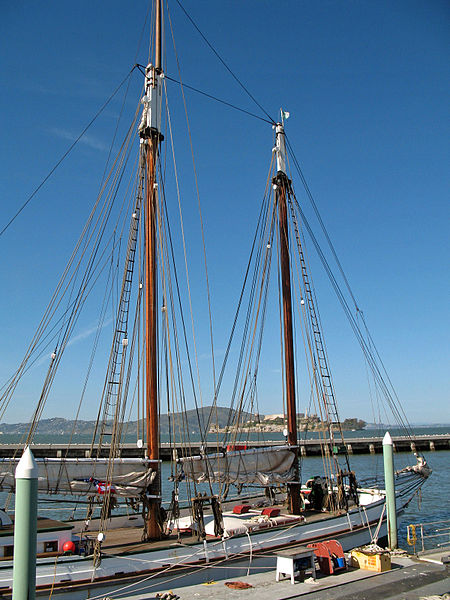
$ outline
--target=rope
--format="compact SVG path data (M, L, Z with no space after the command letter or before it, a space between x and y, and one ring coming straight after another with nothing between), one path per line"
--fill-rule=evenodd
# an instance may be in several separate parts
M53 579L49 595L49 600L51 600L54 588L56 582L56 578L57 566L58 556L55 557L53 576Z
M362 319L369 342L366 342L358 325L332 272L323 252L320 247L304 214L295 199L295 205L306 227L335 292L342 306L374 376L375 380L382 390L394 416L398 422L407 432L412 440L414 436L410 425L382 360L376 348L372 337L366 325L364 316L358 305L349 283L319 212L308 184L290 142L286 136L286 143L292 157L295 166L329 246L353 303L357 314ZM383 372L389 384L390 390L384 380ZM373 353L370 346L374 347L375 355ZM376 362L377 357L380 367Z
M371 543L377 544L380 530L382 525L383 520L386 509L386 502L383 506L383 509L378 523L374 533L371 539Z
M270 255L267 251L267 244L272 245L274 225L275 221L274 208L270 206L270 197L268 192L271 180L271 172L273 161L273 155L266 183L266 188L251 251L249 260L233 325L219 379L218 387L220 387L239 314L253 260L253 274L250 285L248 302L239 355L230 406L230 411L228 421L228 426L230 425L233 413L234 404L237 396L242 398L244 392L242 386L238 395L240 372L248 373L242 366L245 362L246 346L252 322L254 320L253 309L258 282L258 278L262 268L260 263L264 260L267 261ZM216 396L217 398L219 389L216 389Z
M248 538L249 542L250 551L249 552L249 563L247 571L247 576L249 575L252 562L253 554L253 547L251 537L248 531L246 531L246 534Z
M412 431L404 416L404 412L397 398L392 396L385 382L381 371L376 362L376 359L362 334L357 322L351 312L347 302L342 292L336 279L331 271L330 267L306 218L296 199L294 199L295 205L309 234L336 294L358 342L377 382L384 394L394 416L398 422L407 432L410 437L412 437ZM395 399L397 400L397 406L395 403Z
M275 124L275 122L261 105L249 91L245 86L233 72L209 41L207 39L195 22L185 9L179 0L175 0L188 19L200 35L207 45L238 84L243 90L250 98L260 109L266 116L271 124Z
M235 110L262 121L269 124L273 124L272 120L265 119L255 114L236 105L196 88L185 83L183 84L179 81L165 74L165 79L172 82L180 85L185 88L195 92L217 102L225 105Z
M213 385L215 390L216 383L214 351L212 315L209 281L206 254L206 245L198 182L198 179L191 132L189 119L184 91L182 82L181 85L181 90L186 120L193 167L196 193L200 221L202 241L203 257L206 281L206 286L208 309L210 338L212 359L212 363ZM191 314L192 331L197 371L198 384L200 390L200 377L194 326L192 303L187 260L186 247L183 223L181 212L181 206L179 203L180 216L180 220L182 231L183 246L185 259L185 266L188 289L189 303ZM175 43L170 15L170 11L168 11L169 20L177 67L180 79L181 81L181 70ZM202 396L200 396L201 402L203 408Z
M43 340L49 335L43 336L46 328L50 326L65 295L73 285L89 245L93 242L91 255L87 260L87 267L79 285L79 290L71 306L70 313L67 309L52 328L61 321L61 330L65 332L62 337L61 346L52 361L41 395L41 399L35 415L37 419L42 410L57 368L79 316L79 312L94 286L104 268L102 264L107 245L103 251L99 252L99 246L104 234L106 225L111 214L112 206L121 181L120 177L113 178L110 188L103 205L97 213L99 203L110 177L103 185L83 230L66 267L58 283L55 291L46 309L36 332L16 373L11 377L1 400L1 413L5 411L22 375L30 368L30 361ZM123 166L125 157L129 151L129 142L132 129L132 124L113 167L117 163Z
M50 178L56 170L69 154L95 121L108 105L123 85L131 75L135 68L135 65L133 67L124 79L120 83L106 101L100 108L95 115L78 136L41 182L34 190L15 214L0 232L0 236L3 235L10 226L38 192Z

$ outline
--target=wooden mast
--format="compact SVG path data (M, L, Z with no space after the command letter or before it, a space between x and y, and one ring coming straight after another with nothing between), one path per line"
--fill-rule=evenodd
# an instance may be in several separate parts
M296 476L296 483L288 484L288 497L289 509L292 514L299 514L301 506L298 471L297 426L295 383L295 376L291 287L289 247L289 236L286 199L289 182L286 171L284 129L283 124L276 124L277 175L274 179L276 198L278 209L280 256L283 314L283 327L285 374L286 400L288 432L288 444L293 447L295 457L293 466Z
M150 460L155 461L152 467L158 471L149 492L145 525L145 539L160 539L162 534L160 510L161 502L161 488L159 466L159 417L158 394L158 308L157 281L157 191L156 174L159 145L163 137L160 132L162 63L161 58L161 0L155 0L155 65L149 64L146 69L146 93L143 100L144 108L142 120L139 129L145 160L146 171L145 215L145 344L146 351L145 362L145 388L147 455Z

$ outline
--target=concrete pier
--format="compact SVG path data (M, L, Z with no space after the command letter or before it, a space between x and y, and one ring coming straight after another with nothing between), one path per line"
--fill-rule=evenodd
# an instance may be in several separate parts
M450 434L444 435L428 435L419 437L413 442L406 436L392 436L394 452L410 452L415 450L424 452L444 450L450 450ZM73 444L67 450L67 443L61 439L61 443L43 444L32 444L33 455L37 458L48 458L66 456L73 458L85 458L89 452L90 444ZM359 437L345 439L344 443L334 440L336 454L344 454L346 450L350 454L382 454L382 437ZM322 455L319 440L299 440L299 453L302 457ZM136 443L124 443L120 449L120 457L129 458L143 457L145 449L137 447ZM0 444L0 458L9 458L22 451L22 447L18 444ZM245 444L247 448L268 447L283 444L283 440L262 440L258 441L240 442L238 444ZM172 456L172 448L170 444L162 443L160 447L160 456L162 460L170 460ZM193 454L200 454L202 442L191 442L190 447ZM207 442L205 446L208 453L217 452L217 442ZM179 456L185 455L186 450L182 444L177 444L176 449ZM102 457L108 458L109 454L109 448L107 444L102 451ZM218 451L225 451L226 447L220 447Z
M437 598L449 591L450 573L448 565L445 561L450 549L449 547L418 557L394 554L391 558L391 570L380 573L366 570L349 568L347 571L327 576L319 573L315 581L310 578L302 582L291 583L290 578L276 582L276 569L267 569L261 572L247 575L247 566L242 571L230 576L214 578L210 570L205 570L204 583L187 587L180 586L182 579L174 578L173 585L168 590L181 599L210 600L212 596L217 600L293 600L297 598L308 600L418 600L430 597ZM141 595L128 596L126 591L120 596L120 586L113 596L123 600L149 600L157 597L151 590L150 581L148 592ZM246 589L231 589L224 584L228 581L237 581L251 586ZM251 574L254 570L249 562L248 569Z

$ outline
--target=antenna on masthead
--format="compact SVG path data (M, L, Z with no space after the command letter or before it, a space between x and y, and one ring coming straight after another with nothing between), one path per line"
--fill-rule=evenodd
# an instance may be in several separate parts
M156 0L155 21L155 70L161 70L162 66L162 47L161 42L162 34L162 21L161 0Z
M276 148L277 172L286 174L287 176L286 163L285 132L284 131L284 121L288 119L291 113L282 110L280 108L281 118L281 122L276 124Z
M142 139L147 139L157 137L158 141L162 141L163 137L161 133L162 82L164 75L162 68L162 21L161 0L155 0L155 59L154 64L149 63L145 70L145 94L142 99L143 107L142 117L139 126L139 134ZM156 152L158 143L156 143Z

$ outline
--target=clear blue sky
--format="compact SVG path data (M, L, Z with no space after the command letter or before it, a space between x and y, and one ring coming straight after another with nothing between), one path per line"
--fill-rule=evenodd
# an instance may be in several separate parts
M292 114L286 129L337 251L397 391L412 422L449 422L449 204L449 55L450 7L446 1L295 1L273 2L258 0L220 2L184 1L185 7L225 60L269 114L275 117L281 105ZM2 138L0 164L0 230L48 172L135 63L147 63L147 31L138 52L138 44L147 8L147 2L34 2L23 0L0 5ZM72 154L0 239L0 329L1 333L0 374L2 382L9 377L22 356L94 201L121 104L119 99L110 105ZM265 123L188 93L188 102L206 231L218 356L224 348L264 188L272 145L272 129ZM323 297L320 306L342 415L371 419L364 363L315 260L314 280ZM200 39L175 2L169 1L184 81L250 111L261 114ZM72 417L75 404L78 362L86 351L80 349L49 405L46 415ZM37 372L7 414L6 422L28 419L43 376ZM270 369L261 372L259 399L261 412L275 412ZM135 72L124 110L133 112L140 94L141 77ZM308 216L315 222L299 182L294 184ZM187 202L187 223L198 237L198 217L189 217L190 198ZM179 149L178 161L189 169L190 151ZM174 123L185 131L182 112L174 110ZM170 52L167 74L179 78ZM87 333L93 322L89 316L77 334ZM93 398L89 419L96 413Z

